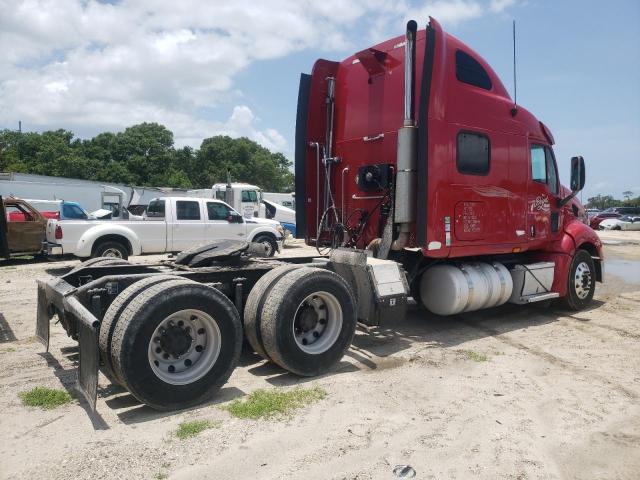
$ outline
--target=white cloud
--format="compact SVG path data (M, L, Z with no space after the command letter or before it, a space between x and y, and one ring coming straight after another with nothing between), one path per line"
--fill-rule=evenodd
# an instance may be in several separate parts
M515 0L491 0L489 7L491 11L495 13L499 13L506 9L507 8L514 5L515 4Z
M405 15L405 19L422 19L425 24L429 16L433 17L443 24L456 24L479 17L483 14L483 7L479 2L467 0L454 0L452 1L438 0L437 1L429 2L417 9L412 9Z
M67 128L85 137L103 130L118 130L138 122L155 120L174 130L176 143L198 146L202 138L216 134L245 135L273 149L287 151L290 147L281 133L261 123L247 105L236 106L228 120L211 120L228 110L242 95L233 84L236 76L254 62L280 58L304 49L349 50L363 44L362 32L369 32L370 39L383 40L390 30L396 33L406 16L411 15L424 22L430 14L446 26L474 18L490 11L497 12L512 4L510 0L493 0L483 3L478 0L429 1L416 8L407 0L356 0L349 2L338 0L272 0L268 2L215 0L204 2L196 0L125 0L112 4L89 0L0 0L0 126L15 125L19 120L32 129Z

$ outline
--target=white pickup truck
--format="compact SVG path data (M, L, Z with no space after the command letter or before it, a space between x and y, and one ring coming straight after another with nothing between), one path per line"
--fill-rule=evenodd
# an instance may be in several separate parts
M127 259L129 255L176 252L207 244L220 239L241 239L262 244L267 256L272 256L282 248L284 230L278 221L256 218L246 219L224 202L218 200L187 197L162 197L151 200L142 220L119 221L107 220L48 220L46 235L49 255L64 255L71 254L81 258L103 256Z

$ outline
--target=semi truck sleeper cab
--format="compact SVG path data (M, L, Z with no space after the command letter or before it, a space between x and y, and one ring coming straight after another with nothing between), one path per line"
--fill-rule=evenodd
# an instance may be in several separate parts
M93 258L53 281L39 281L36 335L48 349L51 317L57 316L66 333L80 343L78 386L92 409L96 407L98 371L151 407L163 410L189 407L210 398L226 382L238 361L244 337L253 350L264 358L297 375L314 376L333 369L351 343L358 322L373 326L404 315L409 296L437 315L452 315L508 303L522 304L559 299L573 310L587 307L604 272L602 246L595 232L579 218L583 210L574 195L584 187L585 170L583 157L572 157L570 189L560 185L551 131L524 108L513 103L496 74L480 56L431 20L423 31L411 20L405 35L361 51L341 62L317 60L310 75L301 75L296 126L296 231L321 254L304 258L258 258L244 242L224 241L180 253L174 260L137 266L121 259Z

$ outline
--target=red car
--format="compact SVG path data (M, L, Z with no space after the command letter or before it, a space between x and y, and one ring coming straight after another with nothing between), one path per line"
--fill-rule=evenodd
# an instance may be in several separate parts
M7 222L23 222L28 220L23 212L17 211L7 212ZM58 211L43 211L40 212L45 219L53 219L60 220L60 215Z

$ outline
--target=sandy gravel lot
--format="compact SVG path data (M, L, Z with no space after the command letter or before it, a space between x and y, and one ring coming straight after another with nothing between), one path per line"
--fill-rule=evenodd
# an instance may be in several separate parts
M359 331L352 348L333 372L315 379L300 379L245 352L238 368L213 402L194 409L166 414L155 412L100 377L98 413L91 416L80 401L48 411L22 406L18 393L38 385L73 390L76 372L77 351L60 326L53 326L50 354L33 339L36 305L35 279L47 279L49 270L75 265L77 261L54 263L13 262L0 268L0 478L19 479L146 479L161 478L184 479L391 479L394 465L410 464L420 479L638 479L640 470L640 232L605 232L607 284L598 286L592 309L572 315L554 308L508 306L444 319L413 308L408 317L370 332ZM329 396L284 420L256 421L235 419L219 406L259 388L286 388L293 385L322 386ZM179 440L173 435L180 421L211 418L221 424L193 439ZM303 254L305 247L286 249L287 254ZM135 261L153 261L159 257L141 257ZM484 354L486 361L475 361Z

